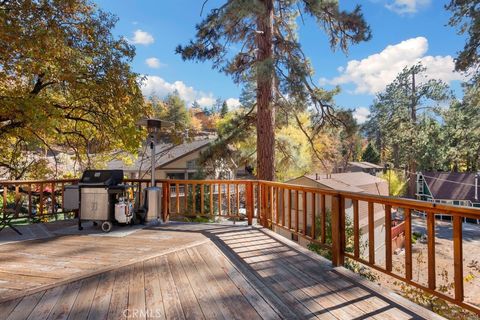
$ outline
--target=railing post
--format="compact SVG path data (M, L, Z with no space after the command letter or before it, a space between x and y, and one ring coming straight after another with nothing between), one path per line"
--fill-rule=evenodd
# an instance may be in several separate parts
M253 203L253 183L251 182L247 182L246 185L246 209L248 225L252 225L253 217L253 212L254 208Z
M169 220L169 205L170 195L170 191L169 187L170 187L168 182L162 182L162 188L163 192L162 199L162 219L164 223L167 223Z
M341 235L345 233L345 226L343 198L338 194L336 195L332 195L331 215L332 253L332 263L334 267L343 266L344 262L344 237Z
M267 217L268 212L267 209L267 190L265 185L261 185L261 218L260 216L261 221L261 225L265 228L269 227L268 226Z

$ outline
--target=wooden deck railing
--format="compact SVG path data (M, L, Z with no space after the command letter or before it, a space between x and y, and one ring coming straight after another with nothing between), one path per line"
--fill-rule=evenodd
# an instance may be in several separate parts
M465 301L462 223L463 218L480 219L480 209L439 204L414 200L322 189L267 181L235 180L159 180L154 183L163 186L163 216L165 220L183 217L205 217L212 221L222 219L240 220L245 218L250 225L255 221L265 227L270 228L295 240L316 244L330 251L333 266L343 266L346 258L351 259L473 312L480 314L480 308ZM35 205L40 209L36 213L51 215L62 212L60 204L63 204L63 189L65 185L77 183L77 179L67 180L39 181L12 181L0 182L0 189L3 189L3 207L7 207L9 202L25 197L27 216L31 218L35 215ZM436 215L450 216L452 227L454 288L452 294L439 289L437 282L438 268L435 257L436 253ZM414 265L412 249L412 222L418 212L426 215L425 226L427 237L426 250L427 262L426 271L427 279L426 283L414 279L413 274ZM394 268L392 245L392 215L393 211L403 214L405 229L405 249L404 260L399 268ZM125 183L136 185L140 198L144 188L149 186L149 179L126 179ZM374 244L383 241L382 260ZM48 204L51 209L45 212L45 197L52 198ZM383 234L377 231L383 229Z
M9 209L14 210L14 206L20 206L18 212L16 212L17 218L24 218L30 221L35 218L43 220L52 218L60 214L66 214L71 212L64 212L63 208L64 200L64 190L65 186L78 183L78 179L63 179L61 180L31 180L9 181L0 181L1 199L1 207L4 214Z

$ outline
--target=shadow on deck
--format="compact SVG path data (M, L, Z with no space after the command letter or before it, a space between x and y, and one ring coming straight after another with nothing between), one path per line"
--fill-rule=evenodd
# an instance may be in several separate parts
M0 281L18 289L3 292L0 315L9 319L56 319L60 318L79 319L159 318L178 319L302 319L306 318L339 319L432 319L438 316L396 295L355 276L343 268L332 268L330 262L268 230L242 226L203 224L173 224L141 230L123 237L65 236L43 241L0 246ZM8 263L2 256L16 248L26 252L25 259ZM38 258L34 253L40 248L48 249L52 245L54 258ZM58 261L68 261L64 265L64 273L59 273ZM42 275L54 279L45 283L38 280ZM75 245L78 255L67 250L69 245ZM91 249L100 253L81 256ZM42 272L30 272L37 265ZM15 280L15 273L26 278Z

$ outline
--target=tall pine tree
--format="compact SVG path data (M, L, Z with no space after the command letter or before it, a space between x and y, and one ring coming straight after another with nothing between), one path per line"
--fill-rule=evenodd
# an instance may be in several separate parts
M380 155L379 153L371 142L367 145L367 146L362 155L362 161L371 162L369 163L378 164L380 163Z
M449 21L449 25L457 28L460 35L466 34L467 36L466 42L464 48L458 54L458 56L455 61L455 69L458 71L465 71L475 73L477 79L479 75L480 55L479 57L480 39L480 6L478 0L451 0L449 4L444 7L453 14Z
M236 83L246 83L254 81L256 85L256 108L257 156L257 175L259 179L274 180L275 176L275 108L282 105L289 109L294 109L301 105L302 110L289 110L295 114L306 109L307 104L314 107L311 126L318 129L332 114L332 107L325 99L325 92L315 86L310 77L313 72L309 61L302 50L297 33L296 20L303 19L304 14L312 17L327 33L332 49L339 48L345 52L350 44L368 40L371 36L369 26L365 23L359 5L352 12L340 11L338 1L307 0L228 0L221 6L212 10L197 27L196 38L185 46L178 46L176 50L185 60L212 61L214 67L232 76ZM232 53L232 43L236 43L241 50Z
M220 113L220 115L222 118L225 117L228 112L228 106L226 101L224 101L221 108Z

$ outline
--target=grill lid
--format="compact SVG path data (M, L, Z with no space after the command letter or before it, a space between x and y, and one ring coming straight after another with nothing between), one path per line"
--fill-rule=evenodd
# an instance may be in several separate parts
M79 185L84 186L112 186L117 185L123 182L123 170L85 170L79 182Z

